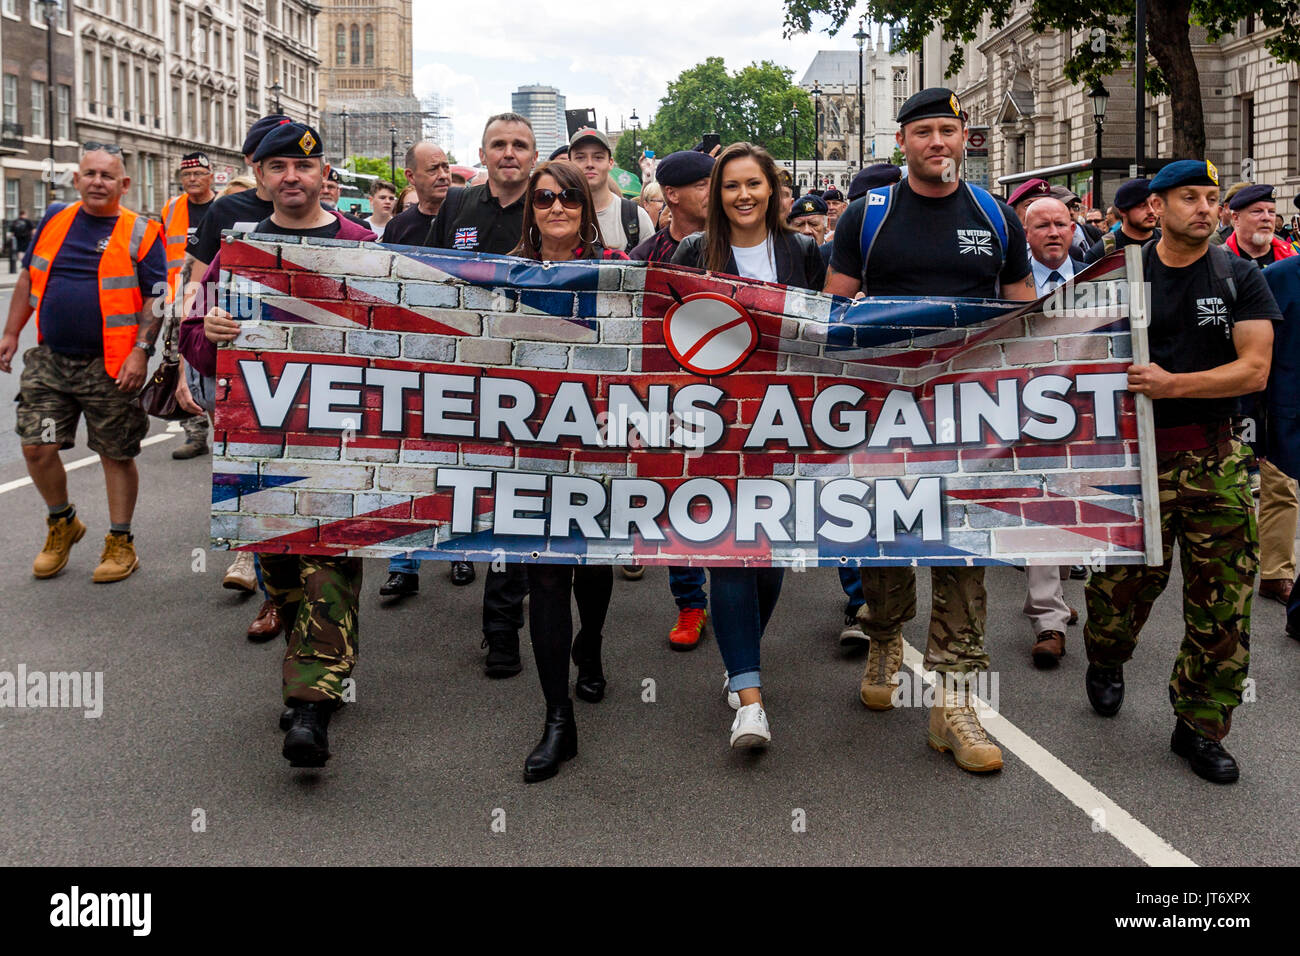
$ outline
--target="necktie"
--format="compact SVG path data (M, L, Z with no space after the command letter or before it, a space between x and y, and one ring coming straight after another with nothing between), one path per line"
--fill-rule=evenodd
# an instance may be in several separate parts
M1048 286L1048 292L1053 290L1064 282L1064 277L1058 272L1060 271L1053 270L1047 278Z

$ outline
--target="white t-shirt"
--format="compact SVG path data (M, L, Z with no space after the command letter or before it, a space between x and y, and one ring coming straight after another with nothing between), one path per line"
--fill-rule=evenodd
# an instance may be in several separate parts
M612 198L604 210L598 211L597 218L606 248L623 251L627 250L627 237L623 228L621 202L616 198ZM637 209L640 232L638 243L647 239L656 232L647 212L638 205Z
M377 240L381 240L387 223L380 225L375 224L372 218L367 218L365 221L372 232L375 233Z
M777 282L772 241L770 236L765 242L757 246L745 248L732 245L732 250L740 276L764 281Z

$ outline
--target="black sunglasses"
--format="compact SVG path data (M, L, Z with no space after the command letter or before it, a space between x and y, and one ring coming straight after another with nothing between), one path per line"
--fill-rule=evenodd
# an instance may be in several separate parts
M84 152L100 151L101 150L112 154L119 155L123 152L118 145L93 142L87 142L82 144L82 148Z
M582 192L575 188L566 188L556 192L550 189L535 189L532 195L532 205L538 209L548 209L552 207L557 198L565 209L577 209L583 206L584 198Z

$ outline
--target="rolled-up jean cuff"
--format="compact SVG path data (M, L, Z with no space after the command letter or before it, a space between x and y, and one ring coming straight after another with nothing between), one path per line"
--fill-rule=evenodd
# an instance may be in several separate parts
M738 674L729 675L729 690L738 694L741 690L761 687L761 677L759 669L755 669Z

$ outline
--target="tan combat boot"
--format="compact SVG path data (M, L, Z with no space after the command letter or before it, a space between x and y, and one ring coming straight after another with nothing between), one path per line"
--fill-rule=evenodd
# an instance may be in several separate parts
M1003 765L1001 751L990 739L980 722L970 701L963 692L946 687L941 690L943 696L942 703L932 707L930 712L929 745L941 753L952 750L958 766L970 772L981 773L999 770Z
M100 563L93 572L93 582L98 583L106 583L120 581L131 575L140 565L132 542L126 534L110 534L106 536Z
M72 546L83 537L87 528L74 514L68 518L47 518L48 529L47 538L43 548L34 561L33 566L34 576L39 579L49 578L62 571L68 562Z
M861 679L860 698L868 709L879 711L893 709L893 696L896 686L895 678L903 660L903 640L900 633L887 637L871 636L866 665Z

